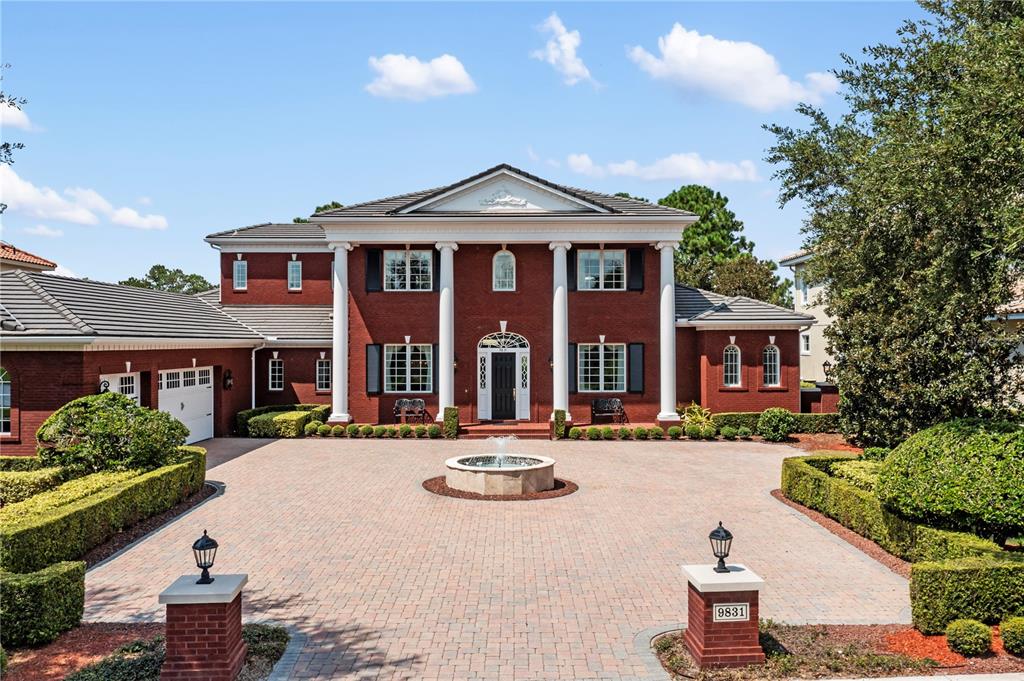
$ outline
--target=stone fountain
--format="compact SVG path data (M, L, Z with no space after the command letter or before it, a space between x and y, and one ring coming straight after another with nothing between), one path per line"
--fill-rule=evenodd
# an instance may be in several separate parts
M554 489L554 459L532 455L528 456L512 453L508 450L517 439L514 435L487 438L492 451L487 454L449 458L445 461L447 468L446 483L450 488L483 495L522 495Z

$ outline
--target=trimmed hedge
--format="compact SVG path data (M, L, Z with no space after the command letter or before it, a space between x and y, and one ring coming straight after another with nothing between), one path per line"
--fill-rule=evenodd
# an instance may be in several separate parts
M242 437L251 436L247 425L251 419L258 416L274 412L282 412L303 411L310 412L309 420L327 421L330 414L330 405L312 404L282 404L280 405L270 405L239 411L236 415L236 426L237 434Z
M257 438L272 438L277 437L277 427L273 420L278 412L268 412L250 418L247 423L247 429L248 437Z
M865 491L872 492L877 484L878 472L881 464L876 461L856 459L832 464L831 471L834 476L842 479Z
M458 437L459 425L459 412L457 407L445 407L443 414L443 429L444 437L448 439L455 439Z
M1005 650L1015 655L1021 656L1024 655L1024 617L1020 616L1012 616L1000 622L1000 634Z
M565 437L566 411L561 409L556 409L554 412L554 439L559 440Z
M19 502L57 486L66 478L63 470L56 467L25 471L0 471L0 507Z
M273 421L278 437L287 438L294 438L301 437L304 433L304 427L309 420L313 410L307 411L293 411L277 414L273 416Z
M85 590L84 586L85 564L77 561L56 563L37 571L24 574L0 573L0 588L4 596L0 604L0 643L6 647L25 645L42 645L55 639L60 633L77 625L83 615Z
M126 480L105 479L103 487L70 501L62 492L65 487L81 485L87 487L90 475L0 510L0 569L12 572L31 572L60 561L79 559L89 550L104 543L114 534L144 519L165 511L200 489L205 480L205 450L198 447L181 447L181 461L138 475L129 472L98 474L104 476L130 475Z
M838 414L830 413L793 413L793 432L808 434L840 432ZM719 429L728 426L738 429L744 427L753 432L757 432L757 424L762 412L724 412L711 415L713 422Z
M949 623L945 631L948 646L954 652L967 656L980 656L990 651L992 642L992 633L990 627L976 620L970 619L959 619Z
M956 560L917 563L912 566L910 589L913 623L923 634L941 634L950 621L968 618L993 624L1008 616L1024 615L1024 562L986 558L964 558Z
M0 456L0 471L28 471L35 470L44 467L42 461L38 456Z

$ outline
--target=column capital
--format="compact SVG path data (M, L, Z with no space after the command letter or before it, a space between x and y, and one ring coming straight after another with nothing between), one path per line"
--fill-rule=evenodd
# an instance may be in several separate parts
M355 245L350 242L329 242L328 246L330 250L336 250L343 249L347 251L352 251Z
M439 242L435 245L438 250L442 251L445 249L449 249L456 252L459 248L459 244L456 242Z
M558 241L549 243L549 250L555 251L558 248L562 248L565 250L569 250L572 246L571 242L565 241Z
M655 244L655 249L661 250L667 248L674 250L678 250L681 244L677 241L662 241Z

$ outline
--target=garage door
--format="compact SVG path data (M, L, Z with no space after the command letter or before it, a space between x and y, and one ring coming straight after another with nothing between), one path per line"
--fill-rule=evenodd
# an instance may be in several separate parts
M159 372L158 385L158 408L180 420L190 431L186 443L192 443L213 437L214 432L213 405L212 367L202 367L170 370Z

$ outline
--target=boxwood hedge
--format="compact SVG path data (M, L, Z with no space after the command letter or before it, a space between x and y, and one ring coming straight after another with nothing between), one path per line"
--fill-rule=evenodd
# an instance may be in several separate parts
M839 423L838 414L832 413L793 413L793 432L809 434L824 433L839 433ZM744 427L753 432L757 432L757 424L762 412L722 412L711 415L713 422L720 429L727 426L737 429Z
M330 413L330 405L314 404L283 404L279 405L270 405L239 411L236 415L236 426L237 434L242 437L251 436L248 425L251 419L262 414L301 411L310 412L308 420L318 420L324 422L328 420Z
M60 633L77 625L81 619L84 607L84 587L85 563L77 562L58 562L38 571L22 574L0 572L0 589L4 593L0 603L0 643L6 647L25 645L41 645L54 640Z
M102 544L119 531L139 521L167 510L200 489L205 479L205 450L198 447L181 447L180 461L145 473L132 475L132 472L104 473L73 481L19 503L0 509L0 570L21 573L33 572L60 561L79 559L89 550Z
M38 456L0 456L0 471L29 471L38 469L43 467L43 463Z
M955 560L916 563L912 566L910 589L913 624L925 634L941 634L949 622L967 617L994 625L1007 616L1024 615L1024 562L1018 560L983 558L963 558Z
M18 471L0 471L0 507L19 502L56 486L65 480L65 473L61 468L52 467L34 470Z

